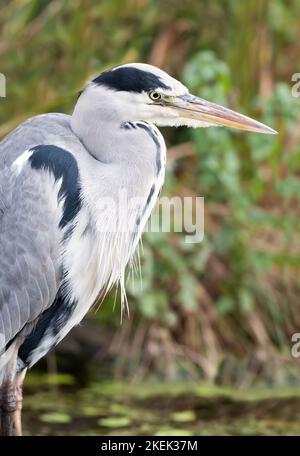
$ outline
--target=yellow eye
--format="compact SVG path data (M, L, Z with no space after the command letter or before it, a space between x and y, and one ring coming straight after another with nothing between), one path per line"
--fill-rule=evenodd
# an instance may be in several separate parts
M159 93L155 91L151 91L150 93L149 91L149 96L151 100L155 101L159 101L162 97L163 96Z

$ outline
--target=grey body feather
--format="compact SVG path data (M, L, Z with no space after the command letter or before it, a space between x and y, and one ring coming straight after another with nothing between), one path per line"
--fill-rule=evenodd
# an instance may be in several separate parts
M48 140L45 130L52 136L70 135L68 116L54 114L31 119L19 127L4 139L0 144L0 263L0 331L1 337L0 354L6 346L21 330L26 337L26 329L31 330L31 323L35 322L44 310L53 303L60 283L60 246L62 234L58 227L61 214L61 208L58 203L58 193L53 176L48 173L40 173L32 169L28 163L18 175L12 165L19 156L36 144L42 144Z
M27 349L25 359L20 348L19 368L32 365L61 340L74 325L78 324L103 289L110 289L118 280L124 288L124 270L133 254L142 230L154 204L163 181L165 157L164 142L157 132L148 134L146 124L130 130L121 128L120 122L115 127L114 144L107 144L101 138L101 130L97 129L97 140L89 135L88 140L99 146L90 152L84 145L85 137L77 138L70 125L70 116L59 114L49 114L35 117L22 124L0 143L0 303L0 366L5 364L9 345L21 338L25 340L29 336L33 339L43 315L55 302L62 287L64 299L73 304L72 313L58 333L52 327L43 329L44 335L38 338L36 345ZM79 166L83 206L78 217L72 221L73 233L66 237L68 226L63 229L59 227L63 208L59 196L60 184L49 171L32 169L27 156L37 145L56 145L73 154ZM108 197L118 203L118 188L126 190L126 198L139 197L142 202L135 218L140 222L133 236L134 227L127 233L118 234L112 225L117 221L101 217L101 210L97 211L97 198ZM128 136L130 148L124 147L124 136ZM57 315L52 315L48 326L54 325ZM161 177L155 190L154 184L160 172ZM115 150L111 157L106 153L108 148ZM87 274L90 280L82 280L82 274ZM153 201L149 204L150 195ZM125 224L119 219L120 225Z

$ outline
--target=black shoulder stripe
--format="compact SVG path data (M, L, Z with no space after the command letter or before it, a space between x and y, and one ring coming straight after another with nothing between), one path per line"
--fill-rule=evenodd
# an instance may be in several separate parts
M146 92L160 88L170 90L171 88L162 82L160 78L154 74L150 72L145 71L132 67L128 67L124 66L126 67L121 67L114 70L106 71L101 74L92 81L96 84L103 85L113 90L119 91L123 91L136 92L140 93L144 91Z
M59 198L65 198L63 215L60 224L61 229L76 216L81 207L80 188L80 182L78 166L76 160L72 154L65 149L52 145L39 145L32 149L33 152L29 159L32 168L37 170L44 169L48 170L53 173L56 180L63 178L62 179L62 184L59 193Z
M161 169L162 164L161 163L161 148L160 143L157 136L156 132L153 130L147 125L140 122L137 122L136 125L139 128L141 128L147 132L147 133L151 138L154 142L156 146L156 169L157 175L158 175Z
M66 299L62 297L59 292L54 302L51 306L42 313L37 322L30 333L19 348L18 357L22 360L25 365L29 365L33 362L34 364L36 360L31 360L30 356L35 349L38 348L43 338L47 337L49 341L49 348L47 352L51 350L60 341L59 334L62 329L68 322L76 306L76 302L70 302Z
M135 129L137 128L135 124L132 122L125 122L121 124L121 128L126 130Z

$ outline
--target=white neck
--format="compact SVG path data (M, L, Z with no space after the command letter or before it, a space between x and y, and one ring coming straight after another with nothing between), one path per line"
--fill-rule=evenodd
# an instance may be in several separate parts
M72 258L77 248L77 255L85 258L85 262L92 257L95 282L93 286L81 286L80 282L85 279L79 277L82 266L78 269L78 273L74 271L73 283L78 283L79 295L82 290L93 289L90 300L93 300L101 288L109 283L109 286L117 281L123 282L125 266L132 257L147 220L156 201L164 179L166 154L165 144L161 134L154 125L143 122L136 122L128 127L121 115L108 113L104 115L102 109L98 109L96 103L88 103L88 98L84 97L76 105L71 121L71 126L74 132L82 142L90 156L78 161L80 170L82 191L85 206L92 219L92 226L84 239L86 254L78 250L79 241L85 228L78 226L78 234L74 233L72 252L69 263L73 263ZM114 207L107 212L103 210L103 205L106 201ZM129 222L129 231L125 233L120 230ZM92 236L90 241L88 235ZM138 232L133 236L134 231Z

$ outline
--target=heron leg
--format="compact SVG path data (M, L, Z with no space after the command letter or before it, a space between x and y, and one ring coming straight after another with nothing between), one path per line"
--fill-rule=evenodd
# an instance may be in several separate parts
M1 423L0 427L2 436L10 436L17 435L20 431L20 423L18 420L17 416L20 415L22 401L21 400L21 388L26 371L25 369L17 373L17 356L19 345L19 341L16 341L16 343L10 347L9 358L3 370L2 375L0 396L1 416Z
M22 410L23 394L23 384L26 373L26 369L24 369L17 375L15 385L16 407L13 418L14 434L16 436L21 436L22 434L22 427L21 414Z
M3 395L2 389L2 386L0 386L0 436L4 435L2 433L2 401L3 403L2 399Z
M12 383L7 383L2 386L2 407L1 426L2 436L13 436L14 434L13 418L16 410L16 404L15 385Z

